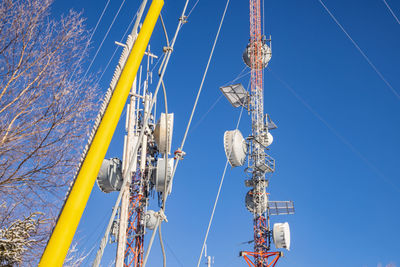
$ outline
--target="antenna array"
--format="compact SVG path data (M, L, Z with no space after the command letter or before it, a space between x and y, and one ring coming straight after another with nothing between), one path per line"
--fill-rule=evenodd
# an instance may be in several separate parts
M246 108L251 115L252 131L250 136L244 140L239 130L227 131L224 136L224 147L228 160L232 167L243 165L246 155L248 156L248 166L245 170L251 178L245 181L245 185L252 188L247 194L245 200L246 207L253 215L254 243L254 251L244 251L240 254L250 266L265 267L275 266L278 260L282 256L282 252L270 252L272 238L276 248L290 249L290 232L288 223L276 223L272 232L270 225L270 215L294 214L293 201L269 201L266 189L269 184L269 178L275 170L275 161L267 152L273 141L270 131L277 128L268 114L264 114L263 70L268 64L271 58L271 39L267 39L262 34L261 29L260 0L250 0L250 41L243 54L244 63L251 69L251 85L250 94L239 84L219 88L233 106Z

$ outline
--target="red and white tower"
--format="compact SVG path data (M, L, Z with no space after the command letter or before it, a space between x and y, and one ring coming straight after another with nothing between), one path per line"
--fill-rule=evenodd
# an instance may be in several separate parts
M222 87L220 89L234 107L242 106L248 110L251 115L252 129L251 135L245 140L239 130L225 132L224 139L225 150L229 163L234 167L243 165L247 155L248 157L248 166L245 171L250 179L245 181L246 186L251 188L247 194L245 200L247 209L253 214L254 244L254 250L240 252L249 266L266 267L274 266L282 255L282 252L270 252L272 240L276 248L290 248L290 235L288 223L280 223L274 224L273 231L270 226L270 215L294 214L293 201L269 201L267 190L269 179L275 170L275 161L267 152L273 140L270 130L277 128L268 115L264 113L264 105L263 72L271 58L271 40L265 38L262 32L260 0L250 0L250 40L243 55L243 60L251 70L251 85L250 92L246 91L242 85L238 84Z

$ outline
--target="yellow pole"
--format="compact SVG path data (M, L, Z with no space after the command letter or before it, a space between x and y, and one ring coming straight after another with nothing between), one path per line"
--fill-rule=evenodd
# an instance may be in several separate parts
M164 3L164 0L153 0L138 36L136 40L122 72L108 106L100 123L91 145L78 173L74 184L67 199L48 243L40 261L39 266L44 267L48 267L62 266L84 210L100 168L110 143L120 117L127 99L132 85L154 28Z

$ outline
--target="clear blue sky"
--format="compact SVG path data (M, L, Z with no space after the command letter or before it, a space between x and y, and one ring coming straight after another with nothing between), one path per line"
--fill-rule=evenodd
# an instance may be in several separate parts
M292 248L276 266L309 267L366 267L385 266L391 263L400 266L400 232L399 227L400 205L400 101L362 56L317 0L305 1L277 1L265 0L265 15L266 33L272 35L273 51L270 70L265 72L265 109L280 128L273 132L274 140L270 152L277 162L277 170L270 182L269 192L271 200L295 200L296 215L271 218L273 222L289 222L292 234ZM235 78L245 66L240 57L249 39L248 1L231 1L195 116L193 125L197 125L190 133L185 148L187 156L179 166L167 208L168 223L162 225L167 248L168 266L195 266L199 253L225 162L222 139L224 131L234 129L240 110L234 109L223 97L199 124L200 119L220 96L219 87ZM165 79L169 108L175 115L173 150L180 144L226 1L201 0L180 33ZM400 94L400 25L391 14L382 0L324 0L326 5L395 90ZM243 167L228 170L208 241L208 254L215 256L215 266L246 266L245 261L237 256L240 250L250 250L252 246L240 244L252 239L252 215L245 209L244 198L248 189L244 185ZM80 249L87 251L94 249L87 262L93 259L116 197L116 193L105 195L95 186L76 235ZM127 0L91 69L92 74L102 73L115 48L114 41L120 41L140 2ZM107 0L57 0L52 8L56 16L72 8L83 11L88 27L93 28ZM162 12L171 39L184 4L184 0L167 1ZM108 9L94 37L90 54L93 56L122 1L112 0ZM122 156L124 116L108 151L107 157ZM155 54L161 55L164 44L161 25L157 24L156 30L151 40L151 46ZM149 266L162 266L161 253L157 240L152 250ZM104 92L108 87L120 50L100 82ZM102 266L108 266L114 257L115 245L108 245ZM249 116L245 113L239 128L245 136L250 133ZM387 0L396 15L400 17L400 1ZM247 86L249 75L239 81ZM189 1L190 9L196 1ZM277 77L290 86L290 90Z

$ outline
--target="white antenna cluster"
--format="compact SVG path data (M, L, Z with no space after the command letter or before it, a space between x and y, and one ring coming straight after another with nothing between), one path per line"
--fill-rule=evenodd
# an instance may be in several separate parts
M275 223L272 230L270 227L270 216L275 215L294 214L294 208L293 201L270 201L266 189L269 184L269 178L275 170L275 160L268 154L269 146L273 143L274 139L270 131L276 129L277 127L268 114L264 114L263 107L263 88L262 69L267 66L271 58L272 53L270 41L263 39L259 41L254 40L247 46L243 55L243 59L246 65L251 68L252 75L251 80L251 92L249 92L240 84L235 84L221 87L220 89L223 94L231 104L235 108L241 107L247 110L251 115L252 123L252 133L245 139L239 129L226 131L224 134L224 149L229 164L233 167L243 166L248 158L248 165L245 171L250 175L250 179L245 181L245 185L251 188L246 195L245 200L245 206L253 214L254 230L254 252L244 252L240 255L247 257L249 255L254 256L256 264L253 266L265 266L268 261L270 246L272 238L276 248L290 250L290 229L288 223ZM281 254L277 252L277 257L279 258Z
M157 114L155 108L150 111L150 103L153 96L148 87L152 82L152 73L150 65L156 56L151 53L149 46L146 52L147 58L146 79L141 83L142 72L140 71L138 80L134 82L130 95L130 99L127 109L126 123L125 127L127 133L125 137L123 159L114 158L110 159L104 159L97 179L97 183L101 190L106 193L124 190L120 207L119 218L114 220L112 235L112 239L118 241L116 263L116 267L129 266L141 266L143 259L144 236L147 230L154 230L160 219L160 213L153 210L148 210L150 192L153 190L159 193L160 198L166 194L170 194L172 189L171 180L174 162L174 158L167 158L171 151L174 117L173 113L166 114L162 112L157 124L154 118ZM129 175L129 185L125 188L121 188L124 170L133 159L135 168ZM140 132L144 127L145 131L142 141L138 144L138 137ZM132 150L139 145L137 156L131 160ZM143 120L148 114L148 121Z

